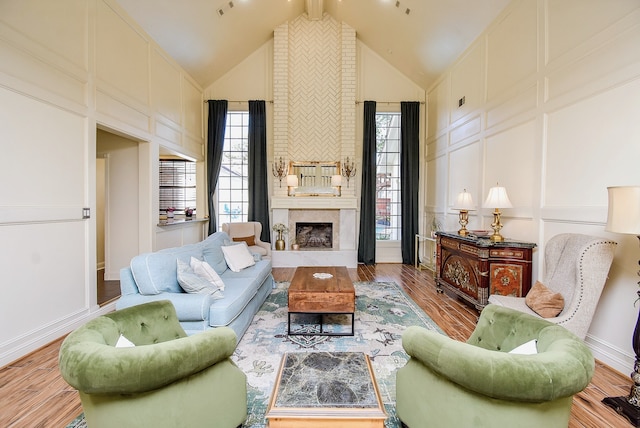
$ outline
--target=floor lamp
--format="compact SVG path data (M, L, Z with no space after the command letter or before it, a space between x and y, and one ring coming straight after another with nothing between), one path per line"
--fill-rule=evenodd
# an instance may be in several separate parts
M609 204L606 230L611 232L636 235L640 241L640 186L622 186L618 187L608 187ZM639 313L633 335L632 345L635 353L634 369L630 376L633 382L629 395L625 397L607 397L602 400L605 404L613 408L620 414L629 419L634 426L640 427L640 313ZM640 289L637 293L640 299Z

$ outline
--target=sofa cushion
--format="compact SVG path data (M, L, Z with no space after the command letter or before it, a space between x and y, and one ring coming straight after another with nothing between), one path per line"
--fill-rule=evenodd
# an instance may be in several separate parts
M219 275L223 275L227 271L228 267L221 249L224 244L230 240L229 236L223 232L216 232L205 239L202 243L202 255L204 259Z
M224 257L229 268L234 272L239 272L244 269L255 264L255 261L245 242L240 243L242 244L221 247Z
M236 318L250 302L260 287L269 276L271 272L271 260L260 260L255 265L245 269L240 272L235 272L228 270L222 277L226 285L224 299L213 302L210 308L209 320L211 327L226 326Z
M191 268L189 264L179 259L177 261L177 278L180 285L187 293L209 294L215 299L220 299L224 297L221 290L205 279L197 275Z
M157 252L141 254L133 258L130 265L133 276L141 294L146 295L155 295L163 292L182 293L183 291L177 280L177 269L176 260L181 260L189 264L191 256L202 259L202 252L200 244L191 244L180 247L161 250Z
M215 287L224 292L225 284L217 273L206 261L200 260L192 256L190 260L190 265L193 270L195 274L211 283Z

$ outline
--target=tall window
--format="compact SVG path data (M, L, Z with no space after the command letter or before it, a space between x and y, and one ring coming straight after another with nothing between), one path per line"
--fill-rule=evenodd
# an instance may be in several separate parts
M159 208L160 214L165 214L169 208L174 208L174 213L183 214L186 208L191 208L195 210L196 204L196 163L184 160L159 160L159 170Z
M376 240L401 240L401 205L400 156L400 113L376 113Z
M235 111L227 114L223 153L217 188L218 212L218 225L233 222L246 222L248 217L248 120L249 116L248 112L241 112Z

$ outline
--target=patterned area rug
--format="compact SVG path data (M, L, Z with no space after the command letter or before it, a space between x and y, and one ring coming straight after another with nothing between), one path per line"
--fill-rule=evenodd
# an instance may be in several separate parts
M445 334L394 282L355 282L356 296L355 334L351 336L323 336L317 335L303 336L287 335L287 296L288 282L280 282L268 297L240 342L232 358L247 376L248 400L248 417L243 428L266 428L265 413L282 356L286 352L311 352L316 351L339 352L363 352L370 357L385 408L389 416L385 424L386 428L397 428L401 426L395 414L395 371L404 365L408 358L401 346L401 334L409 325L418 325ZM323 331L342 331L351 329L351 317L335 316L324 319ZM292 331L318 332L317 317L300 316L292 321ZM82 414L66 428L86 428Z
M395 413L395 371L404 365L408 358L401 346L401 334L409 325L418 325L445 334L394 282L354 282L356 293L355 336L287 336L287 294L288 282L278 283L240 342L232 358L247 376L249 416L243 427L250 428L263 428L267 425L264 417L282 355L286 352L311 352L316 351L339 352L363 352L370 357L385 408L389 416L385 426L389 428L401 427ZM350 330L351 324L349 317L334 317L326 320L322 330ZM292 323L292 330L315 331L319 328L316 324L307 324L305 319L296 319L297 323Z

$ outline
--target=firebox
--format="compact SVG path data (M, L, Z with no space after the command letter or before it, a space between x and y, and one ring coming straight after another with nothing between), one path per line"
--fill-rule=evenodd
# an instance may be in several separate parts
M329 249L333 248L333 224L325 222L296 222L295 233L296 242L300 245L300 248Z

